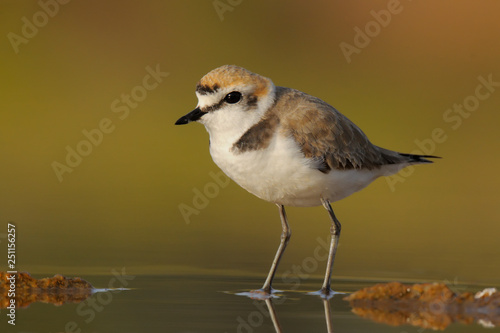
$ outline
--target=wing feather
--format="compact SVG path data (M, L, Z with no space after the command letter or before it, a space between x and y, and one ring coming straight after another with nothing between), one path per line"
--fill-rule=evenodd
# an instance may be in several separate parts
M405 157L396 152L380 148L372 144L364 133L356 125L330 105L320 99L290 88L277 87L278 102L275 109L280 110L283 134L291 136L297 143L305 157L311 158L318 161L318 169L323 172L327 172L333 169L373 169L386 164L402 163L406 161Z

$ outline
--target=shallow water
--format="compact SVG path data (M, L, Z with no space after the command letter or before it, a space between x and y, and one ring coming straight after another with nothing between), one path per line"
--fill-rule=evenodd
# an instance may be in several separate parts
M260 287L261 279L226 276L127 276L121 280L111 276L85 276L96 288L124 285L131 289L109 292L95 293L92 297L81 303L56 306L50 304L36 303L24 309L18 309L15 329L8 327L7 332L185 332L275 332L280 329L285 332L424 332L423 328L407 325L396 327L374 322L368 319L361 318L352 312L348 302L344 301L342 294L335 295L328 303L318 297L305 294L318 288L322 284L320 280L308 280L301 284L297 290L283 292L280 297L270 301L258 300L236 295L236 293ZM374 281L333 280L333 289L339 292L350 292L374 284ZM466 325L460 324L452 324L444 331L449 332L479 332L487 329L477 324ZM453 287L454 291L479 290L483 287L458 285ZM5 320L3 317L1 326L7 327ZM330 317L325 316L329 311Z

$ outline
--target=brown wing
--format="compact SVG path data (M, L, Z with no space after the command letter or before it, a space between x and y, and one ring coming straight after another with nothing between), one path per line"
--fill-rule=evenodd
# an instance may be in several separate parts
M300 147L305 157L317 159L318 163L318 169L323 172L327 172L333 169L372 169L387 164L401 163L407 160L398 153L377 147L370 142L366 136L356 125L330 105L319 99L296 90L287 88L277 87L277 94L281 97L277 106L281 113L287 113L280 119L285 119L282 124L283 134L292 136Z

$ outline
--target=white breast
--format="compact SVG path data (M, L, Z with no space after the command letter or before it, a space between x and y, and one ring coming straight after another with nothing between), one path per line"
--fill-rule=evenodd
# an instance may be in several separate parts
M315 166L315 161L305 158L293 139L276 134L268 147L264 149L234 154L231 150L232 145L227 142L211 142L210 152L215 163L231 178L242 187L258 197L268 201L289 206L316 206L321 205L320 197L324 197L333 202L341 199L365 187L380 175L380 170L371 171L367 170L347 170L343 171L333 170L326 174L319 171Z

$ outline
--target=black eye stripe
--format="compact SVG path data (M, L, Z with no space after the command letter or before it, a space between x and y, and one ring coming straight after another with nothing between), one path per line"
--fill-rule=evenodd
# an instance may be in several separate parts
M203 108L202 109L203 112L210 112L215 111L221 108L224 103L225 103L224 99L223 99L217 103L213 105L207 106Z
M242 94L240 92L234 91L229 93L222 99L217 103L212 105L203 107L202 110L204 112L212 112L217 110L223 107L225 103L230 104L235 104L242 100L243 98ZM253 107L256 101L256 97L252 98L248 98L250 103ZM228 96L231 95L230 99Z

